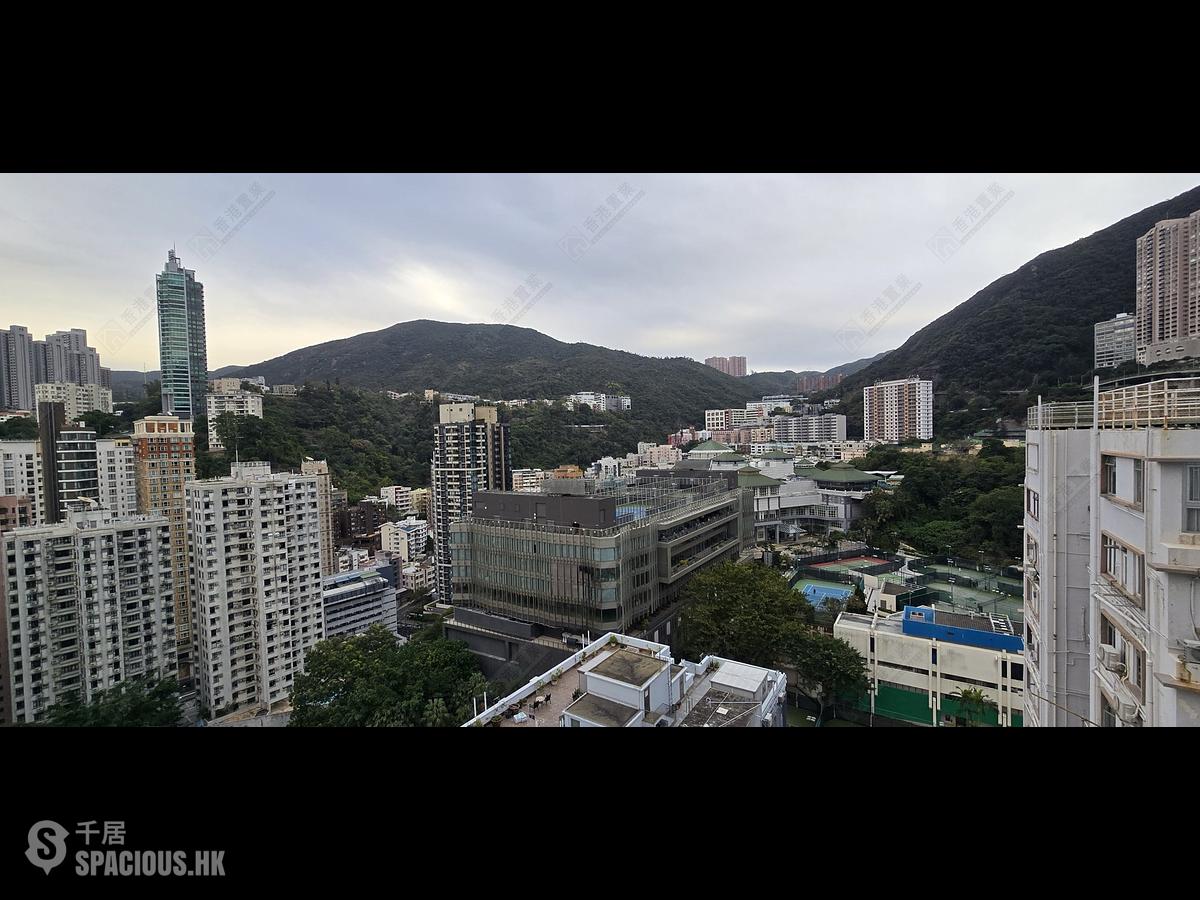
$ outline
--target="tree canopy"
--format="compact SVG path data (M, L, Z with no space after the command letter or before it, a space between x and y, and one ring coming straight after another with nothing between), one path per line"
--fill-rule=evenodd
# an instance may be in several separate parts
M382 626L376 624L360 635L327 639L315 645L306 656L305 673L296 677L292 696L293 712L288 726L359 727L449 727L461 724L473 715L472 697L482 698L485 691L496 697L501 696L499 685L490 684L481 673L476 659L464 643L440 638L398 645L396 638Z
M688 603L680 617L680 647L687 658L698 660L710 654L764 667L775 667L782 657L786 632L796 625L811 625L814 616L812 607L801 594L793 590L779 573L767 567L729 562L704 570L694 577L684 589L684 598Z
M76 697L57 704L49 709L44 724L53 727L110 727L173 726L178 725L182 716L179 706L179 686L174 678L157 681L146 678L135 678L120 682L110 689L98 693L91 703L85 704Z

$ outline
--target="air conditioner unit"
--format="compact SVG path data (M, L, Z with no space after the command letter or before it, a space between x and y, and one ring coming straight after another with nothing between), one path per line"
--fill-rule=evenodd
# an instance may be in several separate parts
M1106 644L1101 644L1099 648L1099 661L1103 667L1111 671L1118 672L1123 672L1124 668L1124 658L1122 653L1113 646Z
M1117 716L1122 722L1128 724L1132 724L1137 721L1138 710L1137 705L1133 703L1124 701L1118 702Z
M1200 663L1200 640L1190 640L1186 639L1182 641L1185 648L1185 658L1187 663L1192 664Z

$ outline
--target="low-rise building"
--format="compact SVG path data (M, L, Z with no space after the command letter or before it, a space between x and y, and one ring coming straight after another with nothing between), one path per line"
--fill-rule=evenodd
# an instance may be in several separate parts
M706 656L697 663L673 659L668 645L611 632L595 640L551 669L499 700L462 725L512 727L558 726L563 727L784 727L787 683L785 673L715 656Z
M411 516L402 521L385 523L380 526L381 549L396 556L406 564L413 562L425 556L429 533L428 522Z
M325 633L326 639L337 636L359 634L376 624L384 625L393 635L398 633L396 590L378 569L367 568L331 576L323 580L323 594Z
M1006 616L951 613L927 607L908 607L899 613L866 615L842 613L834 623L834 635L856 649L866 661L869 690L859 707L864 712L921 725L983 724L1019 728L1023 722L1024 686L1023 641ZM979 690L990 703L979 709L962 692Z
M412 495L412 489L406 486L394 485L380 488L380 496L389 507L394 507L402 518L407 517L414 514Z
M513 469L512 474L512 480L513 490L522 493L535 493L540 491L543 483L549 475L544 469Z
M535 641L542 633L558 638L564 630L641 632L653 639L668 638L678 619L684 586L699 570L736 557L752 543L752 498L736 486L735 473L680 473L646 469L631 483L558 482L557 493L525 494L502 491L477 491L469 518L451 525L455 619L447 624L447 634L465 641L486 660L509 661L519 647L512 646L512 635ZM508 630L508 638L486 634Z

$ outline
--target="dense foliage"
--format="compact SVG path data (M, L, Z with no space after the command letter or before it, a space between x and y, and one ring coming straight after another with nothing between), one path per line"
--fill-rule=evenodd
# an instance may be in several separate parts
M866 690L865 662L861 655L845 642L813 628L814 611L802 594L791 589L786 580L772 569L750 564L726 563L704 571L689 582L684 594L690 602L681 616L679 642L683 657L699 661L709 654L769 668L785 666L794 671L797 689L819 705L818 725L828 705L854 700Z
M782 657L785 636L792 627L812 625L814 611L802 594L791 589L786 579L773 569L756 565L741 565L730 562L701 571L686 586L684 595L687 605L680 618L679 646L684 656L696 660L711 654L765 667L776 666Z
M296 677L292 696L293 712L288 726L363 727L453 727L461 724L473 716L472 697L482 698L485 691L500 697L498 686L488 682L479 670L478 662L464 643L442 639L412 641L401 646L383 626L375 625L361 635L331 638L318 643L307 653L304 673Z
M895 446L876 447L868 456L854 463L862 470L894 470L904 475L903 483L893 490L877 489L864 500L862 517L856 520L851 535L883 549L892 551L903 541L926 553L974 556L980 553L994 562L1007 562L1021 554L1021 533L1018 529L1023 513L1024 448L1006 448L998 440L987 440L976 457L963 453L948 454L905 453Z
M45 725L55 727L105 727L174 726L180 723L179 690L177 682L170 678L159 681L139 678L122 681L110 689L97 694L90 704L85 704L76 698L56 704L48 711Z
M38 438L38 424L32 417L15 417L0 423L0 440L32 440Z

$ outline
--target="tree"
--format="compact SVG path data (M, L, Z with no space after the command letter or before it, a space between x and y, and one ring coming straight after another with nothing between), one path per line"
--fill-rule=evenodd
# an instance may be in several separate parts
M472 698L481 698L485 690L499 697L497 686L490 685L480 672L478 662L465 643L438 638L398 645L395 636L379 625L374 625L363 634L319 641L306 657L306 672L297 676L292 696L293 712L289 726L366 726L443 727L461 723L472 717Z
M786 579L773 569L755 565L741 565L730 562L703 571L692 579L684 589L685 608L680 617L680 646L684 656L695 660L711 654L765 667L777 666L784 649L783 640L787 629L799 624L810 625L813 620L813 609L803 596L790 588Z
M866 614L868 610L866 599L861 583L856 583L854 590L846 602L845 611L852 613L862 614Z
M959 710L956 720L961 718L964 727L974 727L983 724L989 711L997 710L997 704L980 688L961 688L949 695L957 701Z
M855 649L839 638L806 628L792 628L786 636L786 655L797 675L797 688L806 696L818 704L817 726L821 726L826 706L832 706L836 712L837 703L855 701L867 691L866 661Z
M178 725L181 718L178 683L172 677L156 681L149 678L134 678L120 682L110 689L98 693L90 704L84 704L77 695L50 708L44 725L55 727L164 727Z
M14 417L0 423L0 440L31 440L38 438L38 424L32 417L21 417Z
M825 613L831 616L832 620L835 621L840 613L847 609L847 598L831 595L825 598L822 603L822 607Z

